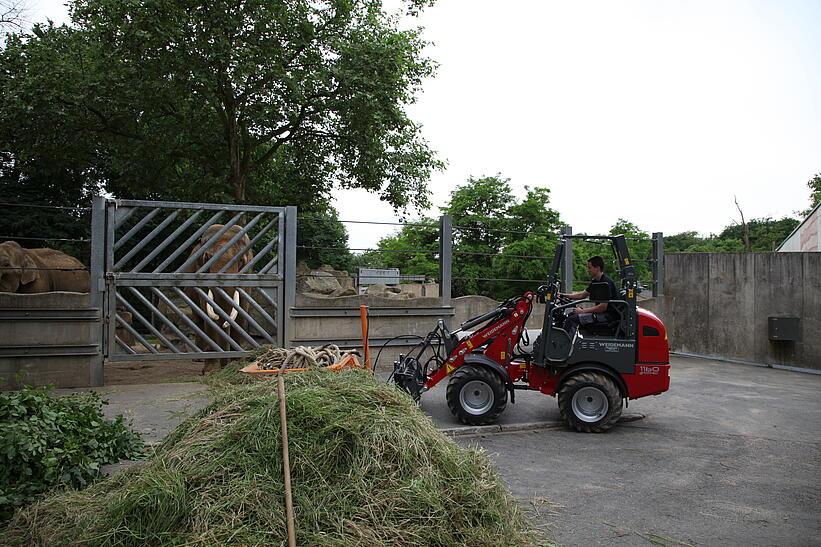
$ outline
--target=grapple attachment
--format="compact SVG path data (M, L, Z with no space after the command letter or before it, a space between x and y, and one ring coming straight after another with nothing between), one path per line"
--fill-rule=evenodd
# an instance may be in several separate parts
M411 395L415 401L419 400L424 389L425 379L424 369L418 359L410 355L404 356L400 354L398 359L394 363L393 379L396 385Z

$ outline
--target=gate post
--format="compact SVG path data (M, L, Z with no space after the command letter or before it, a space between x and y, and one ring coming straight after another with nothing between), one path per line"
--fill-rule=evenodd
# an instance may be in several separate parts
M451 305L452 254L453 231L452 224L452 217L448 215L440 216L439 278L440 283L439 292L442 307L447 307Z
M566 238L568 239L564 239L564 253L562 265L563 292L573 292L573 256L572 239ZM571 226L563 226L561 231L562 235L570 236L573 232Z
M95 332L92 338L98 345L99 353L91 359L90 382L91 387L99 387L104 385L104 360L106 351L105 321L104 274L106 201L102 196L94 195L92 201L91 228L90 284L90 305L97 310L97 322L93 328Z
M297 207L293 206L286 206L285 233L285 258L284 271L285 275L284 288L284 308L283 312L284 324L284 337L283 344L285 348L291 348L295 339L294 324L291 314L295 306L296 284L296 262L297 240Z
M664 290L663 282L664 270L664 245L662 232L656 232L652 234L652 269L653 279L652 294L656 299L656 312L663 320L664 304L663 300Z

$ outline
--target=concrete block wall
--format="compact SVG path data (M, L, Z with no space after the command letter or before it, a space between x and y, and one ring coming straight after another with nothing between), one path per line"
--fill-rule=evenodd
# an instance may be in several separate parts
M320 299L297 295L297 308L291 311L290 320L294 322L295 338L292 345L319 346L328 343L335 343L341 347L361 349L360 303L369 306L369 342L374 357L381 346L392 337L403 335L415 335L423 337L436 326L438 320L443 319L452 331L462 323L473 317L483 314L498 306L499 302L483 296L465 296L452 299L450 307L442 307L440 298L423 298L399 300L368 296L362 296ZM406 353L417 343L399 340L385 348L379 362L379 369L385 370L391 366L394 359L399 353ZM545 305L535 303L533 312L527 325L532 328L541 328Z
M57 387L83 387L92 385L92 366L101 362L100 347L100 327L98 310L91 306L88 294L56 292L31 295L0 293L0 389L16 389L23 385L42 385L53 384Z
M419 297L436 297L439 293L439 283L403 283L400 285L402 292L411 294L418 298Z
M666 255L662 318L667 326L671 347L674 351L769 364L776 364L821 370L821 253L684 253ZM798 317L800 321L800 339L795 342L774 342L769 340L768 317Z

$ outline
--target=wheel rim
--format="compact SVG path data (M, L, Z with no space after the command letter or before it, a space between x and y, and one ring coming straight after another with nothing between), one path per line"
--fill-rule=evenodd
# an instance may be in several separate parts
M466 383L461 390L459 394L459 399L461 407L468 413L472 415L482 415L492 408L494 401L494 394L490 385L483 381L477 380L473 380Z
M609 403L605 394L598 388L588 386L580 389L574 393L572 400L572 408L575 416L582 421L589 423L593 423L599 421L607 414L609 407Z

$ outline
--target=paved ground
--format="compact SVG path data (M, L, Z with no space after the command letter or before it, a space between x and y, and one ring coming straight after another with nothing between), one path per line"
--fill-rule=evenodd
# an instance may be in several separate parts
M535 393L518 392L516 405L509 405L499 422L502 429L528 428L535 422L542 428L534 430L454 436L461 445L482 447L490 454L515 496L541 516L537 518L561 545L615 544L792 545L821 545L821 376L696 359L677 357L673 359L671 390L661 396L633 401L625 413L632 419L603 435L577 434L561 425L555 399ZM110 401L106 414L125 413L150 442L161 438L182 419L207 403L206 387L195 382L151 385L119 385L99 389ZM461 428L446 407L443 384L423 396L422 407L442 429Z
M647 418L618 426L604 435L579 434L562 429L456 438L460 444L481 446L490 454L515 496L525 501L546 498L560 506L544 518L557 542L567 545L633 545L651 542L714 545L821 545L821 376L693 359L674 358L671 390L662 396L633 401L629 411L645 414ZM508 420L542 416L547 420L559 420L555 401L546 397L543 405L531 400L509 408Z
M194 382L179 383L137 384L108 386L93 389L109 402L103 408L106 417L113 418L121 414L132 424L133 429L139 432L147 444L154 444L161 440L186 418L208 404L208 385ZM82 389L61 389L56 393L67 393L88 390Z

